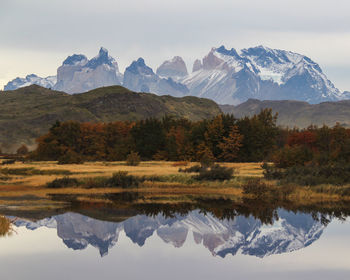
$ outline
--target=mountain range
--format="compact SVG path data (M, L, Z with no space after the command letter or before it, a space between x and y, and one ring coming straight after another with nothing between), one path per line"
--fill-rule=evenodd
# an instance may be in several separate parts
M221 220L210 214L205 214L197 209L185 215L176 215L171 218L165 218L161 213L155 216L137 215L120 222L110 222L97 220L77 213L67 213L34 222L23 219L15 219L15 226L23 226L31 230L35 230L44 227L57 229L57 234L68 248L75 250L83 250L90 245L97 248L102 256L107 255L110 249L117 244L120 233L124 232L131 241L141 247L145 244L146 240L155 234L164 242L178 248L184 245L191 232L195 243L203 246L209 250L213 256L219 256L223 258L229 254L234 255L238 253L263 258L275 254L287 253L307 247L317 240L322 234L325 227L321 222L317 221L309 214L294 213L279 209L278 213L279 219L275 219L272 225L265 225L259 220L252 217L237 216L234 220L228 219Z
M261 46L245 49L239 51L222 47L212 48L204 58L195 60L190 74L183 59L178 56L164 62L154 71L148 66L143 58L136 59L125 70L123 74L119 71L117 61L110 56L106 48L101 48L97 56L89 60L85 55L75 54L68 57L57 70L57 76L42 78L32 74L24 78L17 78L11 81L5 86L3 90L14 90L31 84L35 84L72 94L85 92L103 86L120 85L137 92L150 92L160 95L172 95L178 97L189 95L208 98L220 104L227 104L236 105L244 102L251 98L262 100L295 100L304 101L314 104L327 101L336 101L350 98L350 92L340 92L326 76L318 64L306 56L289 51L273 49Z

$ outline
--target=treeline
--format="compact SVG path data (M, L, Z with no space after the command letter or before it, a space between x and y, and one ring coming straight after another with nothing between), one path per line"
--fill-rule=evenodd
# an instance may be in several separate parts
M31 158L38 160L57 160L63 162L100 161L123 161L132 152L138 153L142 160L199 161L205 159L215 161L240 162L250 162L271 161L279 168L287 168L292 166L319 165L338 163L347 164L350 160L350 129L344 128L338 124L332 128L325 126L321 127L311 126L305 129L293 129L276 127L277 115L273 114L271 109L264 109L257 115L238 119L231 115L219 115L213 119L194 122L184 119L175 119L171 117L165 117L161 120L153 118L135 122L121 121L110 123L82 123L70 121L66 122L57 122L52 126L47 134L37 139L38 145L37 149L31 153Z
M66 122L56 122L51 128L47 134L37 139L38 145L37 149L31 154L31 158L38 160L57 160L63 163L87 161L116 161L125 160L130 153L134 152L138 153L142 160L198 161L205 159L215 161L229 161L246 162L261 161L267 158L276 148L280 132L276 125L277 115L273 115L269 108L252 117L237 119L232 115L219 115L213 119L194 122L184 119L175 119L171 117L165 117L161 120L152 118L135 122L125 122L119 121L111 123L82 123L70 121Z
M267 164L263 164L265 178L279 180L281 184L295 183L299 185L306 185L310 186L321 185L346 185L350 183L350 129L346 129L338 124L332 128L325 126L320 128L312 126L302 130L280 130L280 141L284 145L272 153L270 160L274 163L273 165ZM326 187L318 189L320 193L330 193L340 195L350 195L350 188L332 188Z
M345 128L338 124L331 128L327 126L320 127L312 126L302 130L296 129L289 130L287 129L279 129L281 147L272 154L271 159L275 164L276 167L285 168L293 166L308 165L312 164L317 165L333 164L337 163L346 164L350 163L350 129Z

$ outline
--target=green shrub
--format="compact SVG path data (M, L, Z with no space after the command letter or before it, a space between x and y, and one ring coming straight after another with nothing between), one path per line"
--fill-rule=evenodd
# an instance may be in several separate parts
M77 179L68 177L63 177L65 178L56 179L49 183L46 184L47 188L65 188L70 187L77 186L79 183Z
M252 179L242 185L243 190L243 194L252 196L256 199L265 199L263 200L274 198L285 199L296 190L296 185L292 184L286 184L282 186L276 186L267 184L260 179Z
M265 183L258 179L259 180L250 180L242 186L243 190L243 194L247 195L251 195L257 198L260 198L267 195L269 193L270 187Z
M291 147L287 146L275 152L272 156L272 161L274 162L275 166L281 168L285 168L298 165L303 165L308 162L311 162L315 156L311 149L308 148L303 146L295 146Z
M129 175L128 176L128 172L124 171L121 171L114 173L112 177L106 181L105 187L120 187L125 188L132 187L136 187L139 185L140 181L140 179L135 176Z
M139 154L135 152L131 152L128 156L127 154L126 163L126 165L131 166L137 166L139 165L141 160Z
M95 177L93 178L88 178L82 179L82 185L87 188L105 188L108 186L106 185L108 180L104 177Z
M27 175L31 174L32 171L33 173L34 168L4 168L0 170L1 173L7 175Z
M36 169L32 167L27 167L23 168L4 168L0 169L0 173L7 175L21 175L25 176L38 175L69 175L72 173L68 170L52 169L46 170L42 170Z
M192 176L189 176L185 174L169 174L171 175L153 176L154 175L148 176L144 176L140 177L140 182L149 181L153 182L157 182L174 183L174 182L178 183L187 184L191 184L195 182L195 181Z
M261 164L263 165L261 166L264 171L263 172L265 178L269 180L278 179L282 179L284 176L283 169L279 168L276 168L273 164L269 164L265 162L265 163Z
M6 165L15 164L16 160L17 159L6 159L8 160L4 160L2 163L2 165Z
M211 181L220 180L218 181L230 180L233 176L234 171L232 168L228 168L223 166L218 165L220 164L214 164L210 169L202 168L199 173L199 175L194 176L195 179L200 181L205 180Z
M211 154L205 153L204 154L201 158L200 161L201 166L205 168L213 166L215 162L213 156Z
M350 183L350 164L334 163L336 164L330 164L322 165L312 164L304 166L300 165L289 167L285 169L280 169L273 166L263 166L264 170L264 175L266 179L276 179L280 180L281 184L294 183L300 185L304 185L313 186L317 185L326 184L338 185L338 186Z
M193 166L192 166L188 168L183 169L181 168L180 167L179 172L190 173L198 173L203 170L206 169L200 165L195 165Z

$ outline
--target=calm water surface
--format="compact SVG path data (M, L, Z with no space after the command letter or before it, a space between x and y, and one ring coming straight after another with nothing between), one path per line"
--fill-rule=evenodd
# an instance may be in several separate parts
M198 210L189 211L185 214L165 215L161 213L152 216L140 214L124 218L119 222L105 221L71 212L37 220L12 217L6 216L14 222L13 235L0 238L0 279L167 279L318 279L350 279L350 220L341 221L337 219L322 220L318 214L294 213L279 208L271 223L264 224L258 219L251 216L237 216L231 219L221 219L210 213L205 214Z

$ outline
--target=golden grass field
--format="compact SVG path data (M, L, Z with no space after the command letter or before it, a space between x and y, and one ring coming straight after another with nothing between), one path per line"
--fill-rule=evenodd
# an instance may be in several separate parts
M34 168L40 170L66 170L72 172L75 178L81 178L101 176L109 176L118 171L127 171L129 174L138 176L151 175L161 176L166 175L180 174L178 171L180 167L184 167L186 165L177 165L179 164L174 162L154 161L147 162L143 162L138 166L128 166L123 162L90 162L82 164L73 164L59 165L55 162L39 162L23 163L17 162L11 165L7 165L3 168L13 169L26 168ZM0 180L0 184L3 185L7 183L12 185L15 184L29 186L41 186L51 181L56 178L63 177L64 175L60 176L56 175L41 175L37 176L11 176L11 180L6 182ZM260 168L261 163L223 163L224 166L235 168L235 175L241 177L262 177L263 175L261 167ZM188 163L186 167L197 164L195 163Z
M142 163L138 166L128 166L123 162L89 162L82 164L59 165L55 162L41 162L19 163L8 165L2 165L0 171L0 207L13 206L25 209L41 208L45 209L58 207L65 202L52 200L52 195L75 195L79 201L98 203L110 203L105 195L125 192L126 190L121 188L94 188L72 187L56 189L46 189L46 184L57 178L61 178L68 175L4 175L1 170L31 168L35 170L48 171L55 173L62 171L70 172L69 177L80 179L102 177L109 177L117 171L127 171L130 175L141 176L163 176L169 180L160 182L146 181L137 188L126 189L128 192L142 193L139 203L155 202L159 203L188 202L195 196L217 198L241 199L243 195L241 185L250 178L263 178L261 163L223 163L222 165L234 168L234 178L228 181L220 182L188 182L193 174L181 173L177 170L181 167L188 167L197 163L184 163L157 161L151 161ZM288 195L290 200L307 205L308 203L336 201L341 199L350 200L350 198L339 197L339 195L318 193L307 187L297 187L294 192ZM273 185L274 181L268 183Z
M79 178L110 177L114 173L118 171L127 171L129 174L137 176L152 175L161 176L176 175L190 178L191 174L178 173L179 168L184 166L174 162L152 161L150 162L143 162L138 166L128 166L123 162L90 162L82 164L75 164L59 165L55 162L42 162L20 163L18 162L1 168L13 169L32 168L39 170L48 170L55 171L59 170L72 172L70 177ZM85 189L81 188L47 189L44 186L55 179L64 177L66 175L35 175L31 176L21 175L8 175L5 181L0 179L0 204L7 204L11 201L9 198L22 197L32 195L43 198L47 198L47 193L62 194L94 194L113 193L126 191L122 189ZM199 184L189 186L174 182L170 184L157 182L145 182L143 186L134 191L149 193L174 194L174 193L189 194L235 194L240 193L238 189L224 187L222 183L211 184L211 186L203 186ZM241 177L247 177L251 176L258 177L262 177L262 171L259 163L226 163L225 166L234 167L236 176ZM188 167L196 163L190 163L185 165ZM1 200L1 197L6 197L7 201Z

